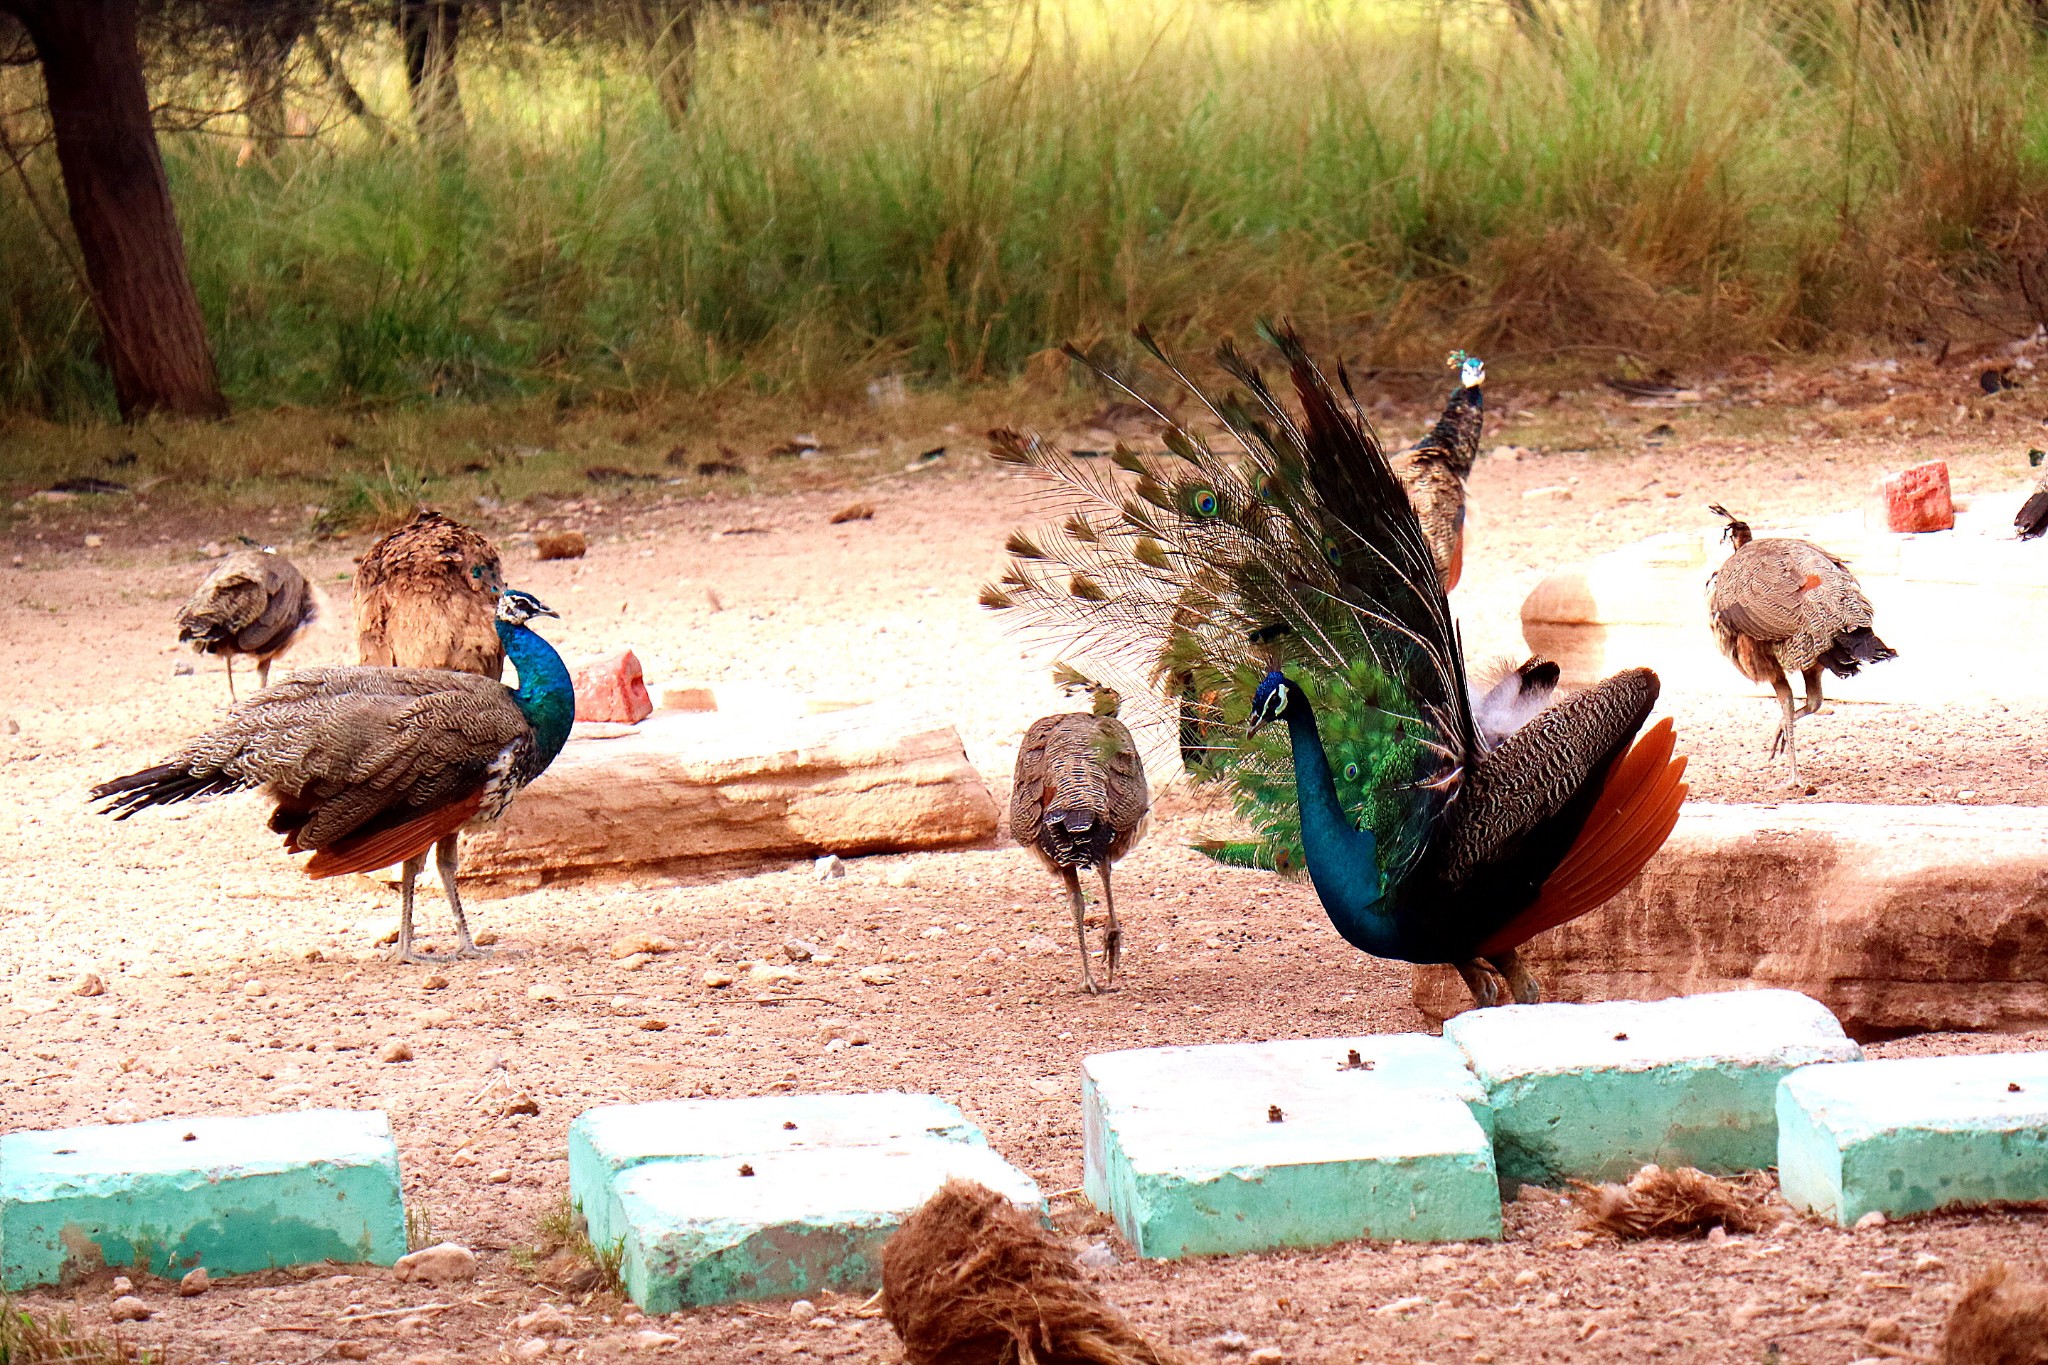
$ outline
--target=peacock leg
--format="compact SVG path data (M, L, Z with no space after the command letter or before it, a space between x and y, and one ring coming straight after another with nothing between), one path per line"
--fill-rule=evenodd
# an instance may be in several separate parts
M1519 958L1518 952L1512 948L1487 959L1506 981L1517 1004L1539 1004L1542 998L1540 985Z
M1806 696L1799 712L1800 716L1817 714L1823 706L1822 685L1822 670L1818 666L1804 671L1803 675Z
M1090 952L1085 927L1085 908L1077 871L1070 867L1060 867L1059 873L1067 889L1075 924L1080 950L1084 981L1084 990L1090 994L1100 994L1102 989L1093 981L1089 963Z
M1486 963L1482 958L1454 964L1473 997L1475 1007L1486 1008L1498 1003L1498 990Z
M1107 926L1105 938L1105 988L1113 983L1119 968L1122 931L1117 919L1111 885L1111 871L1108 861L1098 864L1098 871L1101 879L1107 919Z
M233 653L223 655L225 664L228 684L230 689L231 704L237 701L233 669Z
M414 901L416 878L424 866L425 858L424 854L407 860L402 864L401 913L396 952L398 960L411 963L427 963L434 960L415 952L412 946Z
M270 657L259 658L258 666L259 682L259 689L268 688L268 676L271 665Z
M453 959L478 958L491 956L495 950L477 946L471 938L457 890L457 876L459 865L459 845L460 831L442 837L436 847L436 866L458 930L458 946L453 955Z
M1775 687L1783 712L1783 719L1773 743L1771 753L1774 758L1781 752L1786 754L1790 771L1789 781L1792 786L1800 785L1794 736L1794 728L1796 717L1793 693L1787 680L1780 674L1775 680Z

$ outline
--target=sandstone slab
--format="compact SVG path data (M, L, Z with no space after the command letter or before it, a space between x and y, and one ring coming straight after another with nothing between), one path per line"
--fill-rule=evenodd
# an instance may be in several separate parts
M1501 1177L1542 1184L1624 1178L1648 1163L1730 1173L1772 1166L1777 1157L1776 1100L1779 1081L1795 1069L1816 1063L1858 1061L1862 1055L1823 1006L1794 991L1770 990L1722 993L1652 1002L1512 1006L1470 1011L1446 1023L1444 1037L1462 1050L1493 1109L1495 1154Z
M998 809L951 725L901 708L878 705L816 715L778 715L773 726L743 723L724 713L657 712L628 734L573 737L550 769L518 798L502 822L463 841L463 873L540 883L558 875L684 862L741 863L769 858L886 852L974 844L995 834Z
M1785 535L1811 539L1847 559L1874 606L1876 630L1901 656L1848 679L1827 679L1829 703L1926 703L1946 697L2048 696L2048 637L2011 628L2014 622L2048 619L2048 542L2019 542L2012 535L2012 516L2024 494L1979 497L1950 531L1929 535L1893 534L1855 512L1788 527L1756 525L1758 536ZM1706 581L1730 551L1720 540L1718 519L1703 513L1700 530L1666 533L1556 572L1531 591L1521 610L1523 633L1530 650L1560 662L1566 686L1583 686L1628 666L1657 669L1667 691L1770 698L1769 689L1745 680L1716 648L1706 622Z
M1891 807L1843 804L1772 806L1688 804L1667 844L1631 886L1599 910L1533 940L1520 951L1552 1001L1644 999L1763 986L1795 989L1825 1004L1852 1037L1865 1041L1929 1030L2016 1031L2048 1025L2048 810L2029 807ZM1452 968L1417 968L1415 1003L1433 1023L1470 1007L1469 995Z
M1887 1059L1846 1066L1809 1068L1786 1077L1778 1091L1780 1189L1789 1203L1846 1227L1875 1211L1892 1218L1949 1207L2048 1200L2048 1052Z
M1128 1050L1088 1057L1083 1064L1084 1189L1096 1206L1111 1214L1141 1256L1159 1258L1320 1246L1361 1238L1450 1241L1497 1238L1501 1228L1499 1192L1487 1130L1485 1095L1453 1045L1422 1035L1379 1036Z

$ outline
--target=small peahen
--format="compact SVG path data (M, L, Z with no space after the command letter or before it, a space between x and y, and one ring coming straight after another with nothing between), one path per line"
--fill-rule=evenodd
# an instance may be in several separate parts
M1113 983L1119 966L1122 940L1111 884L1111 865L1125 856L1143 835L1150 797L1141 756L1128 729L1118 718L1119 694L1063 667L1055 675L1070 690L1085 690L1092 695L1092 712L1050 715L1033 722L1021 743L1016 764L1009 824L1012 837L1032 850L1066 888L1079 941L1085 990L1092 995ZM1093 980L1079 871L1093 868L1100 874L1106 917L1103 988Z
M1484 362L1459 349L1449 354L1447 363L1459 371L1459 380L1435 425L1418 443L1392 457L1391 464L1415 512L1445 591L1456 588L1462 574L1467 481L1477 457L1484 421Z
M1874 609L1844 560L1810 541L1788 538L1754 538L1751 526L1716 503L1709 508L1727 521L1722 534L1735 550L1709 580L1709 623L1720 649L1746 678L1772 686L1784 711L1770 753L1787 755L1790 785L1800 785L1794 738L1795 720L1821 710L1823 668L1845 678L1857 674L1864 663L1879 663L1896 657L1896 651L1873 633ZM1802 673L1807 697L1796 711L1786 671Z
M1213 760L1260 839L1262 865L1305 868L1337 932L1355 947L1382 958L1456 965L1481 1006L1498 999L1489 965L1524 1003L1541 995L1514 950L1532 936L1594 909L1622 889L1666 840L1686 791L1668 719L1636 738L1659 695L1655 674L1635 668L1540 710L1492 747L1481 738L1444 586L1422 528L1362 411L1342 402L1291 332L1268 333L1289 364L1302 415L1291 414L1245 357L1226 345L1221 364L1250 394L1211 399L1176 368L1173 372L1228 431L1234 450L1214 451L1181 425L1169 424L1166 460L1116 454L1129 482L1013 432L994 432L995 458L1045 478L1073 511L1060 527L1011 536L1009 571L982 592L984 606L1018 611L1073 642L1100 666L1170 679L1192 676L1194 697L1219 696L1222 723L1244 725L1245 738Z
M299 570L288 560L268 548L242 551L227 556L211 570L177 614L180 642L190 642L197 652L224 657L231 700L236 699L232 660L240 654L256 658L260 687L267 686L271 662L289 649L315 619L318 611L314 594Z
M261 787L275 802L268 825L285 836L287 852L313 852L305 872L319 879L403 863L398 957L409 962L435 961L411 947L415 881L431 848L459 934L458 958L484 955L471 938L457 890L459 830L498 819L520 791L547 769L567 740L575 712L572 680L557 652L526 623L554 613L525 591L505 590L498 599L495 630L519 675L517 690L473 674L437 669L358 667L320 668L297 673L234 709L220 727L189 742L169 761L101 784L91 794L107 801L101 810L123 820L141 808L251 787Z
M503 586L500 554L486 537L438 512L421 507L410 522L377 541L359 562L355 580L355 614L360 664L461 670L494 679L501 676L505 653L495 626L496 599Z

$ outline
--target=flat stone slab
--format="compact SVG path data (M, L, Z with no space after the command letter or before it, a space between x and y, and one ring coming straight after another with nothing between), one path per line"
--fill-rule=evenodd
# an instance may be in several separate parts
M1499 1190L1487 1133L1485 1095L1454 1046L1423 1035L1371 1035L1362 1037L1129 1050L1091 1056L1083 1062L1084 1190L1097 1206L1112 1215L1138 1253L1151 1259L1317 1246L1362 1238L1443 1241L1497 1238L1501 1230Z
M975 1181L1043 1214L1043 1201L1035 1183L986 1147L930 1138L894 1144L775 1152L740 1158L651 1162L618 1176L616 1188L625 1228L622 1270L628 1296L646 1312L673 1312L683 1307L794 1296L825 1288L860 1292L880 1286L881 1246L902 1222L952 1177Z
M1794 991L1762 990L1691 996L1653 1002L1512 1006L1470 1011L1447 1022L1443 1036L1464 1051L1494 1110L1495 1153L1502 1177L1541 1184L1626 1178L1646 1162L1726 1173L1769 1167L1777 1160L1776 1093L1779 1080L1794 1069L1818 1062L1857 1062L1862 1054L1823 1005Z
M1789 1203L1846 1227L1873 1211L1896 1217L1954 1206L2048 1200L2048 1051L1892 1059L1797 1070L1780 1082L1777 1095L1780 1187Z
M59 1283L102 1267L137 1268L173 1279L200 1265L216 1276L322 1261L392 1265L407 1249L397 1150L387 1117L382 1112L317 1110L247 1117L176 1118L131 1124L14 1132L0 1138L0 1287L8 1291Z
M1629 887L1599 910L1537 937L1519 950L1551 1001L1639 1000L1768 986L1797 990L1825 1003L1851 1037L1868 1042L1912 1031L2022 1031L2048 1023L2048 809L2016 806L1718 805L1688 802L1670 839ZM1416 968L1415 1004L1432 1023L1470 1007L1469 994L1451 967Z
M619 1174L649 1162L750 1156L818 1149L898 1145L918 1137L985 1147L985 1136L954 1105L936 1096L891 1092L847 1095L822 1094L685 1100L599 1107L584 1112L571 1123L568 1138L571 1198L582 1209L593 1246L608 1247L627 1233L615 1187Z

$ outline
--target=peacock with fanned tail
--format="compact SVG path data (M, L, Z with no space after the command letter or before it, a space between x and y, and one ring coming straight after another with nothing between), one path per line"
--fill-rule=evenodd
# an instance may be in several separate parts
M1641 733L1659 694L1655 674L1635 668L1547 706L1549 674L1534 660L1508 690L1538 694L1502 734L1482 735L1439 568L1414 511L1362 410L1339 396L1291 331L1267 332L1288 364L1301 415L1290 412L1247 359L1227 345L1219 360L1246 392L1211 399L1140 331L1138 338L1229 432L1228 448L1217 451L1168 416L1164 458L1117 451L1112 474L1014 431L992 433L995 458L1045 480L1067 514L1062 524L1010 537L1011 566L981 599L1055 633L1100 676L1129 673L1170 683L1182 708L1215 698L1205 724L1245 736L1211 760L1259 837L1256 857L1267 866L1306 871L1338 933L1359 950L1399 961L1455 964L1480 1006L1500 998L1490 968L1524 1004L1541 996L1515 949L1535 935L1594 909L1622 890L1667 838L1686 793L1668 719Z
M526 623L552 611L528 593L507 589L497 596L495 631L520 680L517 690L473 673L441 669L358 666L303 670L241 704L215 729L190 741L170 760L94 787L103 812L124 820L139 809L257 786L274 800L269 828L286 836L287 852L312 852L304 871L318 879L402 864L402 907L396 951L404 962L436 961L413 950L414 885L430 849L437 852L437 867L459 934L458 958L485 955L471 938L457 890L458 831L495 820L557 758L574 720L573 680L555 649Z

